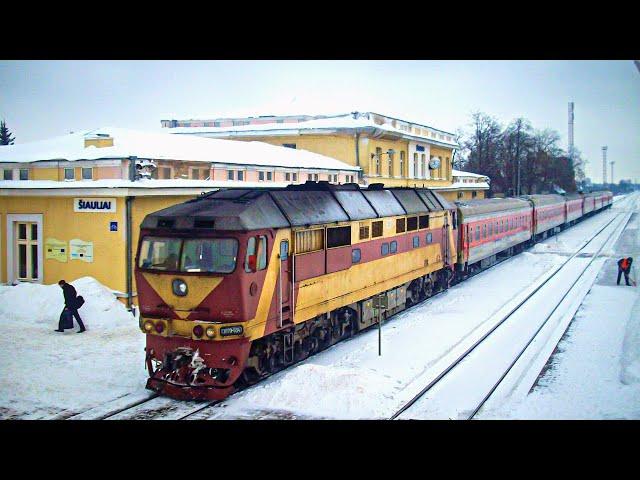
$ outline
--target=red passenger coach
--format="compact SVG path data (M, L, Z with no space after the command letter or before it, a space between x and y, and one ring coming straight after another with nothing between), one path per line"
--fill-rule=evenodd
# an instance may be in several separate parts
M521 246L531 238L532 206L526 201L514 198L502 199L486 199L464 202L456 202L459 212L460 220L458 259L456 270L463 276L476 270L484 268L496 262L499 256L512 254L516 246Z
M568 226L573 224L582 217L583 213L583 197L578 194L569 194L565 196L566 202L565 224Z
M526 195L521 197L529 201L533 208L533 235L535 239L544 238L556 232L566 221L566 211L565 198L560 195Z

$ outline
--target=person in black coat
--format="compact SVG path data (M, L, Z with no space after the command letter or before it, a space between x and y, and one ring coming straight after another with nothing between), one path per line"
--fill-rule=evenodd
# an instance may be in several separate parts
M57 284L62 288L65 302L65 307L77 321L80 329L77 333L83 333L86 329L78 313L77 292L75 288L64 280L60 280ZM63 332L63 317L61 316L57 332Z
M624 274L625 281L627 286L630 286L629 280L629 276L633 259L630 257L626 257L628 258L623 258L618 261L618 270L617 285L620 285L621 275Z

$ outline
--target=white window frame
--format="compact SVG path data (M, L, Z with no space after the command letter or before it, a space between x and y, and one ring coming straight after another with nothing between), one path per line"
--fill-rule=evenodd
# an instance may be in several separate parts
M7 237L7 259L6 263L7 281L10 285L16 282L15 269L15 263L16 259L14 250L15 242L15 233L14 224L18 222L28 222L37 224L38 246L37 244L38 267L38 277L36 281L27 283L43 283L44 270L43 245L45 241L43 235L43 214L7 214L6 225Z
M64 167L63 172L64 172L63 177L64 177L64 181L74 181L76 180L75 175L75 168L73 167ZM67 171L70 170L73 172L73 178L68 179L67 176Z
M93 167L81 167L81 179L84 180L93 180ZM90 173L90 177L86 179L84 177L84 172L88 169Z

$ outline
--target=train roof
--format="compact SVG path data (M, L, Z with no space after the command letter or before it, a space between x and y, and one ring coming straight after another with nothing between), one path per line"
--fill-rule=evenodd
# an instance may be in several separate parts
M352 221L398 215L416 214L455 209L455 207L436 192L427 189L413 188L383 188L381 184L373 184L363 190L356 184L334 185L327 182L308 182L300 185L290 185L286 188L224 189L204 195L198 198L148 214L142 222L141 228L171 228L175 229L212 228L219 230L248 231L266 228L284 228Z
M530 195L521 195L519 198L531 200L536 207L541 206L562 203L566 202L564 196L557 194L534 194Z
M489 214L499 212L503 212L520 210L524 208L530 208L531 206L528 201L516 198L492 198L488 199L482 199L466 201L459 201L455 202L464 217L468 217Z

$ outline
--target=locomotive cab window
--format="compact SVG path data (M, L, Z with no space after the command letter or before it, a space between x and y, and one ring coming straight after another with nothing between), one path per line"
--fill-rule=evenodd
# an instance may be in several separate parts
M351 245L351 226L346 226L344 227L327 228L327 248L341 247Z
M265 269L267 265L267 259L266 255L267 245L267 240L266 236L259 236L257 237L250 237L248 240L244 268L247 273L254 272Z
M235 269L238 247L237 239L227 238L189 239L157 237L145 237L142 242L139 255L138 266L144 269L164 271L199 272L214 273L230 273Z

